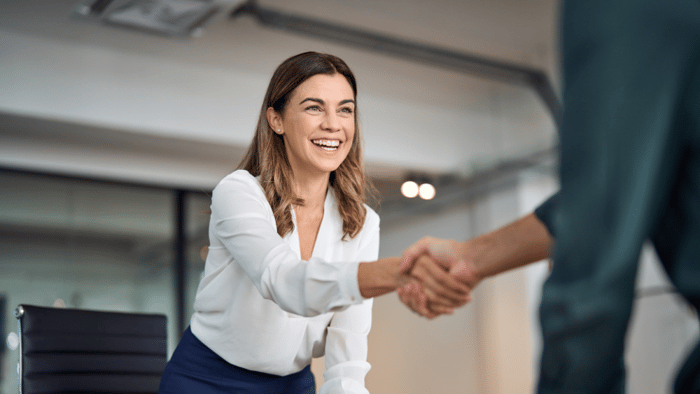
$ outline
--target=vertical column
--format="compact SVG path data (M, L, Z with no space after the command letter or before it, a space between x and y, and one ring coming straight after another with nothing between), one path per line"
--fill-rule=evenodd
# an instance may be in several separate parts
M186 252L185 215L185 207L184 200L187 193L183 190L175 190L175 211L176 221L174 247L174 262L175 284L176 310L175 318L176 318L178 330L177 334L179 339L185 329L185 296Z

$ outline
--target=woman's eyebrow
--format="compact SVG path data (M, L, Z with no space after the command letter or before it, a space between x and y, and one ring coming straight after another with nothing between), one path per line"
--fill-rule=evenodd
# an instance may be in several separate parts
M325 103L322 99L314 98L306 98L299 103L302 104L307 101L311 101L316 102L320 104L325 105Z
M322 105L326 105L323 99L308 97L310 98L306 98L299 103L300 105L307 101L317 102L318 103ZM349 99L345 99L347 100L343 100L338 104L340 105L347 104L345 103L350 103L355 104L355 100Z

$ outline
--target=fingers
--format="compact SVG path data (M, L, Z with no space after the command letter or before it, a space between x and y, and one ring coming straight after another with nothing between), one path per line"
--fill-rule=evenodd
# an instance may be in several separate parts
M471 298L468 294L458 301L449 300L437 294L428 288L423 288L423 292L425 295L428 307L431 311L439 313L447 313L455 308L463 306L471 300Z
M452 308L464 305L468 300L469 293L471 289L467 284L461 282L443 268L436 264L434 260L427 256L421 255L417 259L411 272L411 276L419 281L423 288L429 302L447 307Z
M451 240L446 240L429 237L425 237L404 251L400 268L402 274L410 274L418 283L407 285L398 291L400 300L414 312L430 319L446 313L452 313L454 308L462 306L471 300L470 291L480 281L473 263L464 263L458 249L459 243Z
M418 257L419 256L428 252L429 248L430 237L425 237L414 244L410 247L404 251L403 256L401 267L401 272L405 273L409 271Z
M453 308L445 307L428 302L427 298L420 284L415 282L401 288L397 291L400 300L415 313L429 319L433 319L443 314L451 314L454 312Z
M402 303L403 303L411 310L415 313L420 315L426 317L426 311L424 311L420 304L420 301L418 297L413 288L413 283L405 286L397 290L397 293Z
M449 314L450 315L454 313L454 309L452 308L446 307L432 303L428 302L427 304L427 308L434 317L445 314ZM430 319L433 317L427 317Z
M438 316L439 314L432 311L428 306L427 299L421 287L418 283L413 282L399 289L397 292L401 301L415 313L428 319L432 319Z
M418 258L422 255L427 255L433 258L437 264L448 270L455 264L463 258L460 254L460 243L453 240L433 238L434 237L425 237L404 251L401 267L404 273L408 271L415 263Z

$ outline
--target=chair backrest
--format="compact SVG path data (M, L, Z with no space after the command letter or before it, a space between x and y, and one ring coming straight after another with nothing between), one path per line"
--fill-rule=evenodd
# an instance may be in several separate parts
M19 305L14 313L19 321L20 350L19 361L19 393L26 394L69 392L112 393L157 393L161 376L167 360L167 319L165 315L110 312Z

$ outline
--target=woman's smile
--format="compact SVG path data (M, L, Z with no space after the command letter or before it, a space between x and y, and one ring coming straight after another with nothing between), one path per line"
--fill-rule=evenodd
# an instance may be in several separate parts
M311 141L313 144L319 147L324 150L334 152L332 151L337 151L341 143L339 140L333 139L316 139Z

